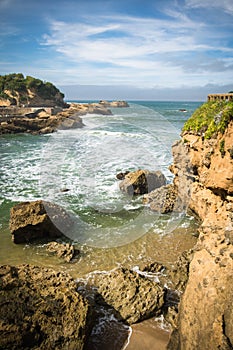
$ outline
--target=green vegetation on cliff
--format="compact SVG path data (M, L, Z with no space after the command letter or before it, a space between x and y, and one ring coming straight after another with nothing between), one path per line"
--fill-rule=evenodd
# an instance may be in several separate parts
M54 99L58 93L63 99L65 95L61 93L52 83L48 82L43 82L42 80L29 76L24 77L23 73L13 73L8 75L0 76L0 97L7 99L14 103L14 99L18 94L20 99L19 103L27 103L27 98L28 90L32 91L41 98L46 99Z
M189 131L199 133L204 135L204 138L208 139L210 138L219 132L223 134L230 120L233 120L233 102L217 101L211 101L205 103L195 110L192 116L188 119L183 128L182 132Z

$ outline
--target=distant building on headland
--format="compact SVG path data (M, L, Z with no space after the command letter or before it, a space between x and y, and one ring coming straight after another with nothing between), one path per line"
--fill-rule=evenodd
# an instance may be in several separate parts
M215 101L219 100L226 101L233 101L233 93L219 93L217 94L209 94L208 97L208 101Z

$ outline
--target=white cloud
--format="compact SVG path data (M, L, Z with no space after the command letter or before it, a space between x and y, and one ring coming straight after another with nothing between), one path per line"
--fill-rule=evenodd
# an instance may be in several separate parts
M232 0L204 0L206 1L200 0L185 0L186 6L193 8L203 8L207 9L214 8L218 8L232 15L233 15L233 4Z
M208 84L210 72L221 72L221 77L216 74L214 79L226 79L226 83L230 81L229 72L232 68L232 56L228 58L228 62L224 61L224 52L228 52L228 56L232 53L233 49L224 45L224 32L217 32L217 40L209 40L211 34L214 38L213 26L210 30L204 20L194 21L184 14L173 10L166 11L167 19L158 19L123 16L89 16L81 19L76 23L67 23L63 21L50 21L50 33L45 35L43 45L53 48L60 56L60 60L64 59L66 65L63 69L70 77L72 83L91 84L133 84L139 86L152 86L156 83L163 86L176 86L179 82L197 85L204 79ZM190 6L198 6L198 0L187 0ZM218 51L218 57L211 57L211 50ZM67 62L72 66L68 69L73 71L73 75L68 73ZM210 65L207 63L210 56Z

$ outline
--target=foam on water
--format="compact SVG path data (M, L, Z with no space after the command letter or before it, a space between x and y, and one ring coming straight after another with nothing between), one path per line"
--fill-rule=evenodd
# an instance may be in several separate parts
M160 215L151 214L148 209L142 206L142 201L122 194L119 189L119 181L115 178L118 172L142 168L150 170L162 170L169 182L173 180L168 168L172 161L171 150L171 145L179 136L180 129L178 129L157 111L132 103L130 108L113 110L114 115L110 116L92 115L87 115L82 118L86 126L82 129L68 130L61 130L56 133L42 136L16 135L3 137L0 142L1 152L1 159L0 182L1 190L0 199L4 198L13 202L38 199L40 198L54 202L62 206L75 216L79 229L71 233L71 237L85 244L104 246L122 245L140 237L152 228L156 233L170 230L168 226L173 227L178 217L174 216L164 220Z

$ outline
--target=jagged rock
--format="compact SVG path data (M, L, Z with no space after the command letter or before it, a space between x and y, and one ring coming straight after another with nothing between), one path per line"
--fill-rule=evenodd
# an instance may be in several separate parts
M152 172L147 170L136 170L138 171L128 173L125 177L123 181L119 184L120 189L130 195L139 195L148 193L152 191L156 188L160 187L166 184L166 179L164 175L160 171L156 171Z
M82 128L84 125L81 118L80 117L75 119L69 118L67 118L62 121L59 126L59 129L68 130L66 129Z
M173 184L169 184L156 189L148 194L144 195L144 197L143 201L145 204L149 204L151 210L162 213L162 214L171 212L174 210L178 210L179 206L179 201L177 192L175 187Z
M69 275L46 268L26 265L19 266L0 266L0 327L1 331L0 344L0 349L9 350L40 349L65 349L82 350L86 339L90 331L91 321L91 310L87 301L78 293L76 284Z
M181 292L184 292L188 279L189 273L189 268L191 261L193 257L193 252L194 251L190 250L188 251L184 251L170 269L167 270L167 273L168 277L171 281L173 286L173 289L178 290Z
M68 243L65 244L56 242L50 242L49 244L48 242L46 249L48 252L56 254L58 257L66 261L66 262L70 262L79 252L76 250L74 246Z
M52 108L50 112L45 112L49 109L38 108L36 111L34 108L14 107L7 109L3 107L0 111L0 134L19 133L44 134L53 132L59 129L65 129L82 128L84 125L80 116L88 114L112 115L112 112L104 106L96 103L80 104L76 104L72 103L72 104L63 109L59 108Z
M144 272L155 273L162 272L165 268L166 270L165 266L157 262L153 262L151 263L150 263L140 267L140 270Z
M53 239L57 237L62 237L65 233L71 229L73 224L72 220L65 210L57 205L47 202L40 200L36 201L30 202L23 202L18 204L11 208L10 215L10 230L12 234L12 239L14 243L20 243L31 242L35 240L44 238L49 239Z
M158 284L138 274L137 272L122 268L119 268L104 276L98 283L98 292L102 298L98 300L102 300L116 310L121 319L130 324L136 323L152 316L161 314L161 310L164 302L164 291Z

